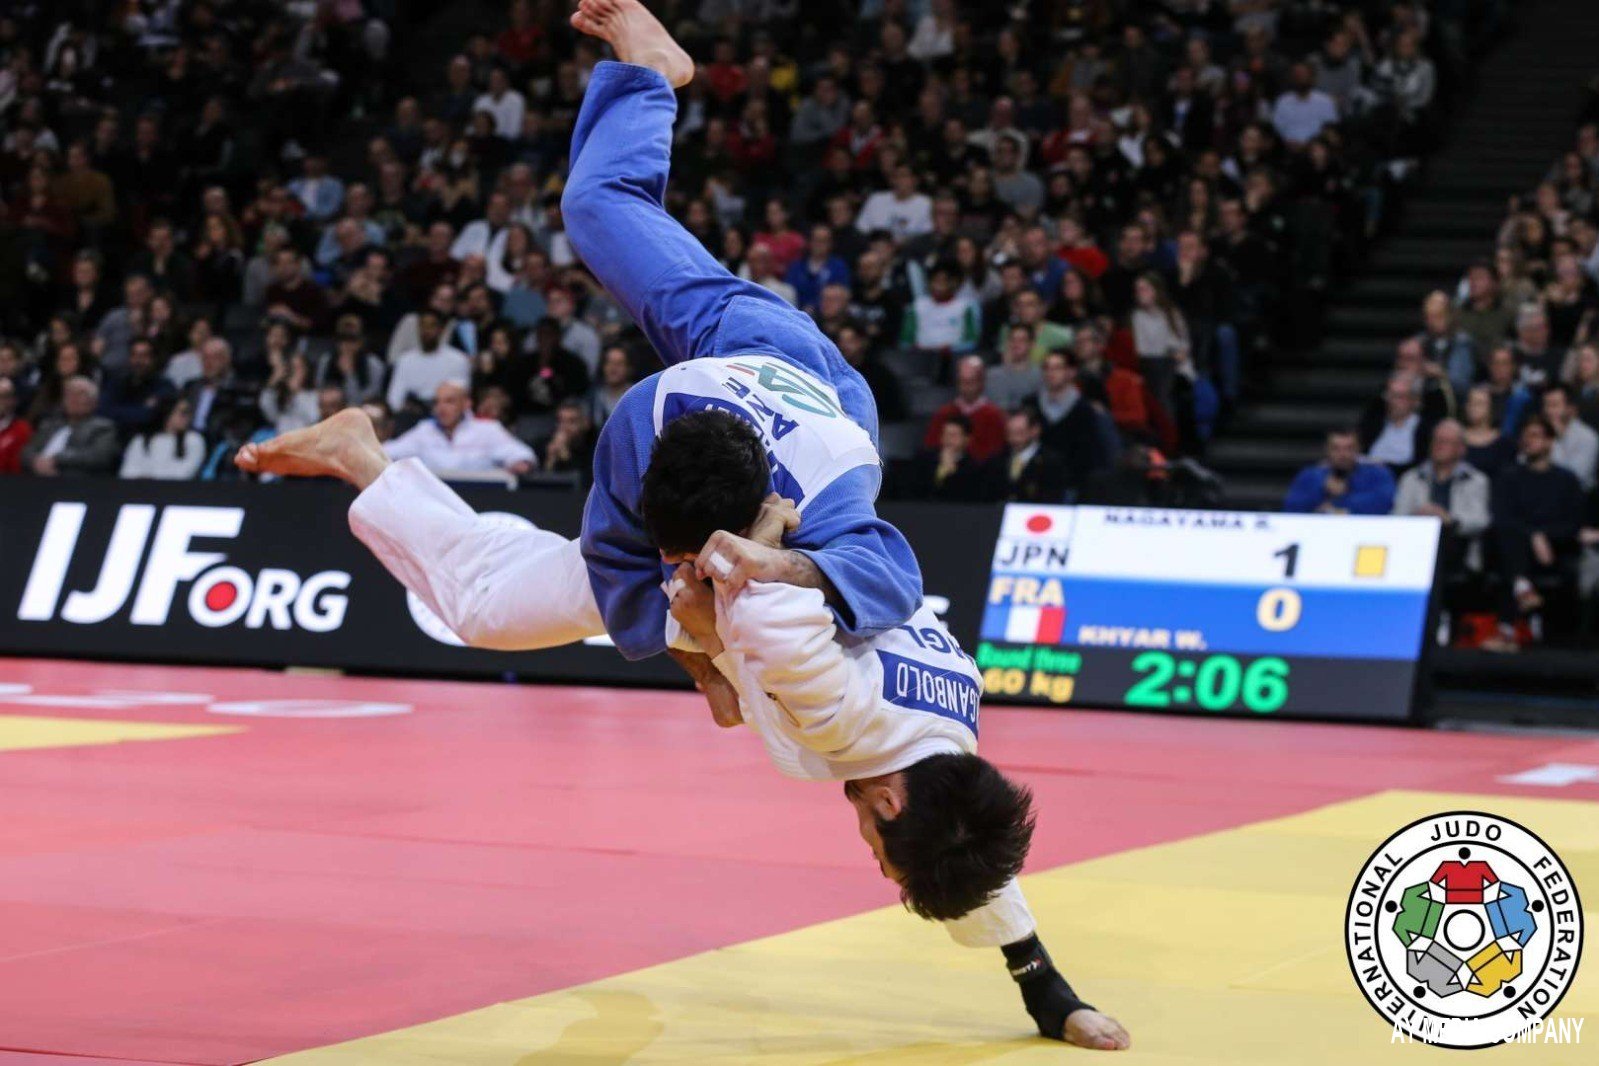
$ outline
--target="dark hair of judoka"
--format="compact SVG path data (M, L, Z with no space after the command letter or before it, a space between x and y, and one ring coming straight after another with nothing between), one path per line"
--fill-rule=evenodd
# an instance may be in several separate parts
M906 797L903 809L895 819L876 821L886 860L900 875L901 900L911 911L929 920L953 920L979 908L1020 872L1029 849L1036 819L1029 790L1009 780L992 765L974 754L928 756L904 770Z
M752 426L740 418L725 411L712 409L684 415L667 423L656 440L650 463L644 474L640 506L647 535L659 550L671 553L698 552L713 533L722 530L740 534L753 524L770 487L770 469L764 444Z

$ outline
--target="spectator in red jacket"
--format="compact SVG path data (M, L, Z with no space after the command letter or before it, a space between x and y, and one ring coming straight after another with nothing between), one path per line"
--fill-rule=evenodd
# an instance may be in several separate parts
M1105 273L1110 264L1109 258L1094 242L1079 219L1069 215L1062 217L1058 225L1058 241L1057 255L1075 269L1092 279L1097 279Z
M780 277L786 274L790 266L804 256L807 248L805 237L792 228L788 208L781 198L773 197L766 202L764 213L764 228L756 232L751 243L767 247L771 252L773 272Z
M745 91L748 83L744 68L738 61L734 42L728 38L721 38L715 42L712 62L702 67L702 74L714 97L725 106Z
M924 438L924 447L935 450L940 446L943 426L946 421L958 415L966 419L970 425L969 453L977 463L987 462L1005 446L1005 413L986 396L986 366L981 356L963 357L957 365L956 376L957 397L935 411Z
M32 436L33 430L29 422L18 414L18 394L14 382L8 378L0 378L0 474L16 474L20 472L22 452Z
M1136 439L1151 439L1153 435L1149 407L1145 399L1145 384L1140 375L1107 359L1105 338L1097 325L1090 324L1078 329L1073 347L1077 362L1079 388L1091 399L1107 409L1119 428Z
M760 100L750 100L741 111L739 121L730 128L727 137L727 149L737 167L745 173L756 173L775 165L777 160L777 142L770 125L766 104Z
M852 105L849 123L835 134L829 141L830 147L843 147L850 155L853 167L858 171L867 171L875 166L877 153L883 142L885 132L877 120L876 112L868 101L858 100Z
M509 7L509 26L496 38L496 50L502 59L519 71L531 65L537 57L542 43L543 29L534 18L531 3L527 0L513 0Z

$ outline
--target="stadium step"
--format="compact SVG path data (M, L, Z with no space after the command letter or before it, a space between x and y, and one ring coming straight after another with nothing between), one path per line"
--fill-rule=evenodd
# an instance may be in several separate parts
M1273 402L1251 405L1240 412L1231 426L1242 439L1258 435L1284 439L1322 439L1328 426L1349 424L1357 419L1361 410L1361 403L1323 403L1318 396L1306 402Z
M1340 337L1373 337L1393 341L1416 329L1419 322L1419 311L1413 306L1392 306L1359 303L1335 307L1328 312L1327 321L1329 332Z
M1356 405L1377 394L1382 387L1386 372L1375 368L1368 370L1337 366L1310 366L1280 370L1272 377L1271 394L1274 400L1295 401L1330 405Z
M1461 203L1425 198L1405 207L1401 228L1406 236L1479 241L1488 250L1504 218L1505 208L1504 203L1484 204Z
M1429 244L1404 247L1391 246L1382 248L1373 254L1366 268L1369 275L1392 276L1396 275L1417 276L1439 279L1440 284L1452 285L1459 279L1470 262L1492 252L1491 242L1460 242L1459 250L1441 250Z
M1433 288L1422 276L1395 275L1364 276L1339 292L1336 302L1338 306L1385 307L1402 307L1413 316L1419 314L1419 306L1424 296Z
M1385 371L1392 363L1398 342L1406 334L1419 328L1419 313L1410 319L1410 326L1393 336L1374 337L1366 336L1351 336L1340 333L1330 333L1319 348L1307 354L1303 362L1308 365Z
M1285 440L1269 437L1229 437L1212 442L1206 456L1206 463L1221 472L1281 478L1284 488L1294 472L1315 459L1322 449L1318 441Z
M1435 197L1461 199L1477 202L1488 200L1503 204L1510 194L1527 192L1543 173L1541 169L1518 168L1508 172L1487 168L1472 167L1455 170L1437 176L1428 186L1428 194Z
M1277 477L1236 476L1228 478L1226 484L1227 493L1226 506L1236 510L1274 512L1281 511L1287 482Z

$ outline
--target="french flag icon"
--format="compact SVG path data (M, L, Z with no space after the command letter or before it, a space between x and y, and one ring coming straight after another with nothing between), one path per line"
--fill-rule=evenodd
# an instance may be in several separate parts
M1012 605L1005 621L1004 640L1009 643L1026 644L1059 644L1064 633L1067 612L1065 607L1047 606L1022 606Z

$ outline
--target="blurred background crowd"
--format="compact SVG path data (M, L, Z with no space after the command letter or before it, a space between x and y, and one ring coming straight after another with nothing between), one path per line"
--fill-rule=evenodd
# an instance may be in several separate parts
M671 0L651 5L695 53L700 73L681 94L669 208L726 266L807 311L870 383L882 414L887 493L919 499L1218 506L1228 499L1206 451L1270 372L1275 352L1314 346L1329 292L1353 275L1396 217L1508 12L1501 0L1030 0L1006 5L932 0ZM563 233L560 202L570 130L600 47L571 33L559 0L450 5L426 0L20 0L0 14L0 474L238 478L228 459L237 446L362 405L397 455L413 455L458 479L581 489L598 431L623 391L658 364L637 330L576 259ZM1583 126L1543 183L1514 199L1496 244L1424 301L1412 336L1398 337L1392 376L1356 425L1331 427L1324 460L1299 473L1283 504L1288 510L1437 515L1446 522L1450 603L1493 620L1476 638L1506 648L1583 622L1582 595L1598 585L1599 351L1590 342L1599 292L1599 127Z

